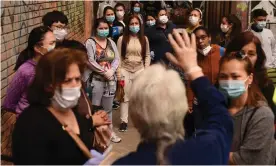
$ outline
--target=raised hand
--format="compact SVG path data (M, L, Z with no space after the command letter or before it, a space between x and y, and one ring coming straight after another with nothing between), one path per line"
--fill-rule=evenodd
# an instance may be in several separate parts
M190 41L188 34L184 29L182 34L182 36L175 30L173 30L172 34L169 34L168 38L171 45L172 46L175 53L174 55L170 53L166 53L167 58L174 64L179 67L183 69L185 73L189 75L193 73L197 74L196 78L202 75L201 69L198 65L197 60L196 43L195 36L193 33ZM191 79L196 79L192 77Z

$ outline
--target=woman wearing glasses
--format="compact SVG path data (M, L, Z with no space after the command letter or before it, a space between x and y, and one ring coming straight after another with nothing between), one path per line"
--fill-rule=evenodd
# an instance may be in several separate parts
M219 46L220 45L212 44L211 46L211 37L208 31L209 30L204 27L200 26L194 30L194 33L196 37L197 51L198 56L197 57L197 61L199 66L201 67L204 74L209 80L212 84L215 84L217 77L219 69L219 68L218 64L221 57L224 53L224 48ZM188 82L187 85L187 94L189 106L192 111L193 109L193 113L189 112L185 118L185 126L187 133L187 135L191 135L194 132L194 128L196 128L200 127L200 121L201 123L203 117L201 115L199 110L197 110L197 103L191 88L190 87L190 82ZM194 124L195 126L191 125Z
M234 135L229 160L229 164L244 165L269 165L274 164L275 160L274 152L275 148L274 131L274 117L272 111L268 106L264 97L253 80L254 74L253 75L254 69L248 55L238 52L231 52L221 58L219 74L218 78L219 82L219 89L229 101L228 106L228 110L232 117L234 124Z
M194 30L194 33L196 37L197 51L198 55L197 58L199 66L202 68L204 75L208 77L212 84L215 84L218 72L219 71L218 64L221 57L224 53L224 48L219 46L220 45L212 44L211 46L211 37L209 32L207 28L200 26ZM191 89L190 92L188 89L188 96L189 106L192 106L193 96Z

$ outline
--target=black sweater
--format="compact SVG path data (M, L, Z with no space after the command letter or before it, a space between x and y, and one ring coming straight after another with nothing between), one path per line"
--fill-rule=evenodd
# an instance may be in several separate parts
M82 151L79 149L74 141L67 132L63 130L61 125L55 117L45 107L37 105L36 106L32 105L23 112L20 116L16 123L15 128L13 134L12 144L12 148L14 164L19 165L33 165L31 164L40 165L80 165L84 164L87 160ZM86 120L85 118L81 116L75 111L74 111L80 130L80 137L85 144L90 150L92 147L92 139L89 130L91 127L91 121Z
M156 63L161 61L165 63L166 65L169 62L165 56L165 53L168 52L173 52L173 50L168 40L168 34L171 33L174 28L176 28L176 27L172 22L168 22L167 24L167 28L165 29L162 28L158 26L154 26L150 28L147 29L145 33L149 40L150 48L154 53L154 58L152 61L152 63Z

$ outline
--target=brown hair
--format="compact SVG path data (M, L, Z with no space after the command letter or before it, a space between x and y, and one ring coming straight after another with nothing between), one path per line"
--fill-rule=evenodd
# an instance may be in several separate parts
M48 107L51 103L51 99L54 94L54 89L59 88L65 79L67 71L71 64L77 64L79 68L81 74L84 72L86 64L86 56L87 56L85 52L73 49L65 48L58 48L42 56L36 67L36 74L33 82L30 86L28 92L28 99L30 104L41 104Z
M247 56L243 57L241 57L237 56L238 52L231 52L222 57L220 60L219 68L221 69L221 67L223 64L228 62L232 60L236 60L244 64L244 69L248 75L252 74L254 71L253 66L250 60ZM258 87L254 81L253 81L251 85L248 89L248 93L247 104L249 106L259 107L259 101L266 101L265 97L263 95L260 91Z
M137 35L138 35L139 40L142 48L141 53L141 54L143 58L143 60L145 60L146 52L146 39L144 35L144 28L138 16L132 15L131 15L128 20L127 24L127 28L125 28L122 41L122 46L121 55L124 59L126 55L126 49L130 39L130 33L131 33L129 29L129 25L131 20L135 18L139 21L140 30Z
M267 73L265 66L266 58L265 53L262 48L261 42L260 41L252 32L248 31L241 33L234 38L228 45L226 49L226 54L235 51L239 51L246 45L252 42L255 44L256 48L257 56L257 60L254 67L254 75L256 79L254 79L254 80L260 88L261 89L267 85L269 81Z

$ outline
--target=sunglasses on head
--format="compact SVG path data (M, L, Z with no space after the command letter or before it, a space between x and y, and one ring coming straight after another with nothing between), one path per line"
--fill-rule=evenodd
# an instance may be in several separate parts
M243 59L246 57L247 57L247 56L244 51L237 51L239 52L235 52L231 55L233 55L238 58Z

